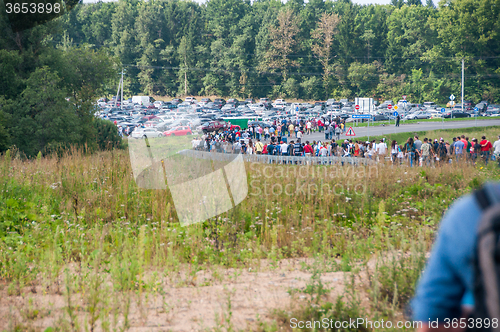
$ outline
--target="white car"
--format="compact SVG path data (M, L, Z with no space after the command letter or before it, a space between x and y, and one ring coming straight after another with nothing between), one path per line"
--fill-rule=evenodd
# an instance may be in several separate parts
M162 102L164 101L156 101L155 100L154 105L157 109L161 109L162 108L164 103Z
M442 118L444 114L444 113L441 112L437 110L432 110L430 111L431 115L431 118Z
M276 99L274 103L272 105L273 107L278 108L285 108L286 106L286 101L283 99Z
M439 106L434 102L424 102L423 104L424 108L435 108Z
M131 137L136 139L141 138L151 138L162 137L163 133L155 128L153 127L149 127L147 128L138 128L133 131Z
M405 115L405 119L409 120L420 119L429 119L433 116L432 115L430 112L426 111L416 111L416 112L409 114L406 117Z

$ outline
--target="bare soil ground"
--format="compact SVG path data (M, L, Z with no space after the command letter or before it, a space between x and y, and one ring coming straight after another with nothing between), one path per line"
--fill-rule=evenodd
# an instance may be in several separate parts
M223 269L197 272L194 277L185 272L179 272L176 276L160 277L159 290L147 296L136 292L130 295L131 303L129 317L130 327L129 331L210 331L219 328L232 326L236 330L244 329L249 330L260 322L272 322L272 309L286 310L307 299L309 295L298 292L293 298L289 293L290 289L303 289L310 280L312 274L301 269L301 263L311 264L313 260L299 259L288 259L280 262L279 266L272 266L266 261L262 261L258 271L250 269ZM47 327L70 326L67 297L61 292L46 292L41 285L25 288L20 296L8 296L7 285L2 285L0 292L0 330L12 330L16 326L21 326L22 330L44 331ZM321 274L321 280L330 291L327 296L331 301L344 292L346 272L331 272ZM81 294L75 293L71 299L81 331L89 326L90 314ZM122 314L113 315L113 308L109 313L97 321L94 331L103 331L103 321L109 323L111 328L123 326L124 318ZM109 308L123 307L126 300L122 293L111 292L103 295ZM62 276L59 283L63 283Z

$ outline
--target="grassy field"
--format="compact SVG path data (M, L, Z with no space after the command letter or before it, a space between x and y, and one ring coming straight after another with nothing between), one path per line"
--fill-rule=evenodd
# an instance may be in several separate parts
M440 168L406 168L382 164L366 167L289 166L246 164L249 192L247 198L235 208L203 223L181 228L168 190L140 190L134 182L127 151L114 151L88 155L75 151L61 157L40 157L34 160L20 160L12 150L0 158L0 331L237 331L291 331L291 319L344 319L363 317L395 321L404 319L403 313L408 304L443 213L455 199L490 179L498 179L500 174L493 164L472 166L447 165Z

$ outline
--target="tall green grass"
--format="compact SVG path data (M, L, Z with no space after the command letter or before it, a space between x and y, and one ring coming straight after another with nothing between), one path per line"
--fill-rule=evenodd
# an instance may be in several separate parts
M412 251L418 238L420 255L428 250L443 212L453 200L490 178L498 178L499 173L495 166L446 165L440 168L407 168L381 164L375 167L291 166L246 164L249 196L234 209L199 224L183 227L179 225L169 190L143 190L137 187L132 176L127 151L114 151L88 155L75 150L62 157L52 156L23 161L10 151L0 158L0 291L8 297L20 296L26 297L36 293L60 295L64 298L65 310L52 320L58 329L77 331L82 329L112 331L130 329L131 309L138 310L146 322L149 298L163 297L163 312L169 312L170 305L164 286L166 279L180 286L203 286L217 282L217 277L207 281L197 280L196 273L201 270L216 271L230 267L259 270L261 259L269 259L271 268L278 268L280 261L287 258L309 257L325 262L319 266L303 266L319 275L328 271L342 271L353 274L359 273L362 266L376 255L396 251L404 253ZM373 302L396 304L369 309L390 316L387 307L399 312L409 298L421 265L405 260L392 262L387 268L378 267L377 278L370 281ZM359 314L362 308L353 301L324 303L324 288L316 279L307 290L314 303L333 315L342 314L344 306L350 315ZM27 305L11 315L0 318L10 320L9 330L26 330L36 325L42 309ZM293 194L265 189L277 184L282 187L295 188ZM319 192L301 190L310 187L335 189ZM42 311L44 315L54 318L56 313ZM306 315L318 315L312 311Z

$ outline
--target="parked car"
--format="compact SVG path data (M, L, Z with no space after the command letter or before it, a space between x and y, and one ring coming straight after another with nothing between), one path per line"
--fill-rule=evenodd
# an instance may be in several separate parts
M148 127L146 128L138 128L132 132L132 133L131 137L136 138L151 138L162 137L163 133L155 128L153 127Z
M490 105L486 111L483 115L484 116L492 117L499 116L500 112L500 107L489 107L492 106L500 106L498 105Z
M157 102L156 100L153 104L155 108L161 109L164 104L164 102L159 100Z
M271 125L262 121L248 121L248 126L253 126L258 127L260 125L262 128L271 127Z
M470 100L464 100L464 108L466 111L470 111L473 110L474 106L473 102Z
M392 101L393 100L385 100L381 105L376 108L381 109L385 109L389 106L387 105L392 105L392 106L394 105Z
M377 115L376 115L372 117L372 121L386 121L390 119L389 116L388 116L384 114L379 114Z
M176 109L178 108L177 104L170 104L172 103L163 105L162 109L165 110L171 110Z
M458 111L454 111L452 112L446 112L443 117L446 118L460 118L471 117L471 114L464 112Z
M434 102L424 102L423 105L424 108L435 108L439 106Z
M478 112L480 113L484 113L485 112L487 108L487 104L483 102L481 102L477 104L476 103L475 108L478 108Z
M314 106L315 108L319 106L322 109L320 110L324 110L326 106L326 103L321 101L318 101L314 103Z
M432 113L431 113L428 111L416 111L416 112L409 114L406 117L405 115L405 119L409 120L420 119L429 119L432 117Z
M192 131L191 131L190 127L186 126L177 126L179 127L174 127L169 130L166 131L162 134L165 136L179 136L192 135Z
M441 112L437 110L432 110L430 111L431 115L431 118L442 118L444 114L444 113Z
M213 132L217 132L221 130L225 130L228 126L228 123L223 121L215 120L216 121L211 121L201 126L201 130L205 133Z

